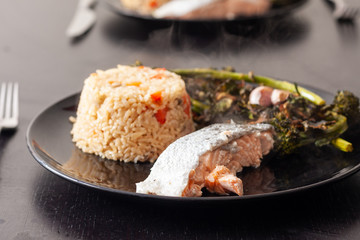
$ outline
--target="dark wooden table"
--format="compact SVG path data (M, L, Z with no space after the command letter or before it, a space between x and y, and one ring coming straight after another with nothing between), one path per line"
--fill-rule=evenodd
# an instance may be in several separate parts
M307 84L333 92L339 89L348 89L360 96L360 55L359 24L339 23L333 20L329 8L324 1L311 1L293 14L284 18L267 20L261 23L241 24L176 24L170 25L138 21L119 16L101 2L97 7L98 21L92 30L83 38L73 41L65 37L65 30L74 12L77 2L69 0L58 1L38 0L29 1L3 0L0 9L0 81L16 81L20 83L20 124L16 133L2 132L0 139L0 239L229 239L360 239L360 177L359 172L341 181L311 190L276 198L268 198L234 204L206 206L164 205L133 201L76 185L54 175L43 168L29 154L25 141L27 127L36 114L56 101L81 90L84 79L94 70L111 68L119 64L131 64L140 59L145 65L171 68L178 67L220 67L230 65L241 71L254 71L260 74L291 80L303 84ZM348 2L360 7L359 1L354 0Z

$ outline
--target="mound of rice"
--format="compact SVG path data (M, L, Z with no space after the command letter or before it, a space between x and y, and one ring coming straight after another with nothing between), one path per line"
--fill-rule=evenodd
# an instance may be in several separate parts
M76 146L86 153L92 153L108 159L130 162L147 161L154 162L162 151L171 143L180 137L194 131L194 126L191 115L190 106L190 99L186 91L184 81L177 75L164 69L154 69L147 67L133 67L120 65L116 68L97 72L92 74L85 80L78 107L76 119L71 119L74 123L71 133Z
M136 11L142 14L150 14L155 10L164 4L170 1L171 0L121 0L121 3L127 8L131 10Z

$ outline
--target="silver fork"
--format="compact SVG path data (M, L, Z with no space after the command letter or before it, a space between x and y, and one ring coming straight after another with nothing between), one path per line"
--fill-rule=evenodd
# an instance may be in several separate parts
M329 2L333 4L334 6L333 16L337 19L340 20L352 20L356 18L358 14L358 9L347 5L344 0L326 0Z
M3 83L1 84L0 93L0 131L3 129L14 129L18 126L19 108L19 88L18 83L13 83L9 82L11 83Z

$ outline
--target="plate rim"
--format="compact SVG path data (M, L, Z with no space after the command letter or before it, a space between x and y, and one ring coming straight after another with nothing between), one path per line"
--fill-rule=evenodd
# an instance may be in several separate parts
M26 142L28 150L34 159L43 167L52 173L66 180L76 184L100 191L133 198L159 201L172 202L222 202L243 201L259 199L267 199L284 195L292 194L309 190L331 183L334 183L352 175L360 170L360 162L347 171L342 172L323 180L313 183L289 189L281 190L273 192L259 194L238 196L219 196L197 197L179 197L156 195L152 195L127 191L108 187L102 186L77 178L59 170L50 164L37 153L30 136L34 125L46 112L60 104L62 102L80 96L81 92L78 91L50 104L36 115L30 122L26 131ZM327 91L312 87L306 84L301 84L301 86L313 88L311 90L319 91L333 96L333 94ZM50 160L60 164L57 160L48 155Z

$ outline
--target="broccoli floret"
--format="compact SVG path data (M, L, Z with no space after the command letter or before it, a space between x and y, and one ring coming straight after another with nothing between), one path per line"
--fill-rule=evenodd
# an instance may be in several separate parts
M348 126L351 127L360 123L360 109L359 98L357 97L352 93L348 91L338 91L337 95L336 95L332 104L332 111L333 111L346 117L347 119Z

